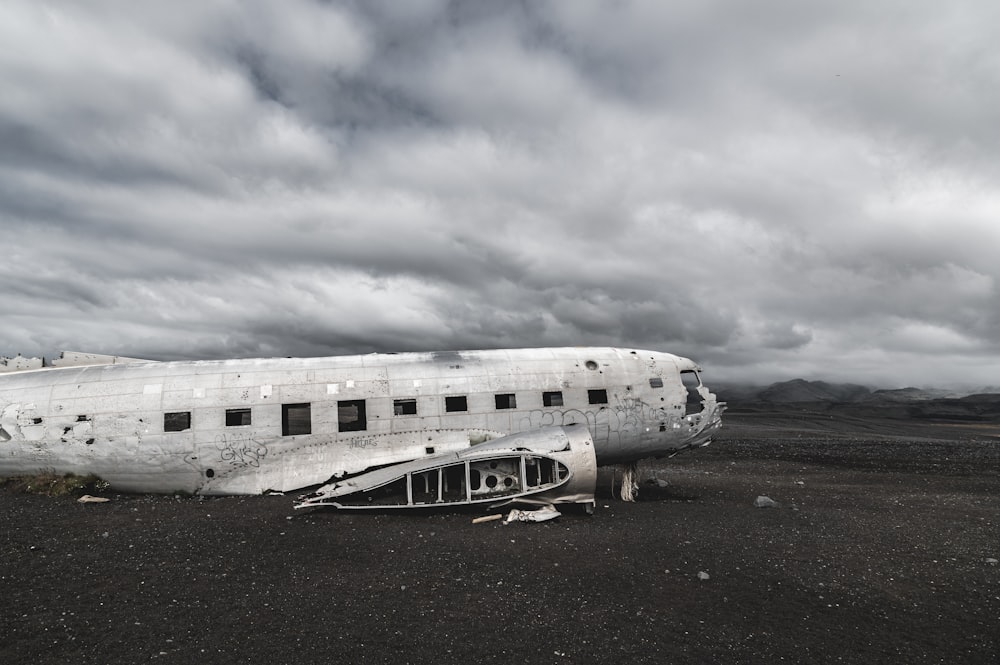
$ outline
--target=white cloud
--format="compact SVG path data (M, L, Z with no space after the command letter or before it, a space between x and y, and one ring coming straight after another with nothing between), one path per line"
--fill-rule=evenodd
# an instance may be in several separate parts
M310 354L399 349L566 344L644 345L689 354L716 374L736 378L857 377L914 383L995 372L1000 342L997 174L1000 58L990 31L999 10L974 2L905 4L764 2L751 8L724 2L527 3L300 2L231 2L147 5L9 2L0 7L0 76L0 227L6 250L0 270L5 316L0 352L50 354L62 346L161 358Z

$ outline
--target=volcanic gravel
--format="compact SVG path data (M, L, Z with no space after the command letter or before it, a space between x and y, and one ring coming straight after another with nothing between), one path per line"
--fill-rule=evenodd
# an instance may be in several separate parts
M0 663L598 663L774 663L1000 663L1000 427L901 422L843 421L807 414L732 413L713 445L669 460L644 463L640 500L629 505L611 497L612 474L602 474L596 514L566 508L557 520L534 524L471 523L483 511L369 513L325 511L295 513L292 496L203 498L109 494L109 504L79 504L73 499L0 492ZM773 498L778 507L755 508L759 495Z

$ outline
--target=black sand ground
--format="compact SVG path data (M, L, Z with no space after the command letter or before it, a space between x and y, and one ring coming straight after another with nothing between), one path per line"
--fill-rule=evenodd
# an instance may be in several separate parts
M108 504L82 505L71 499L0 493L0 663L470 663L699 662L1000 663L1000 428L834 419L801 413L777 414L730 414L727 428L711 447L645 466L646 473L668 481L668 487L644 486L641 501L629 505L609 497L605 477L596 515L569 513L543 524L471 524L476 512L369 514L326 512L293 515L290 497L186 498L112 495ZM754 508L758 494L778 501L778 508Z

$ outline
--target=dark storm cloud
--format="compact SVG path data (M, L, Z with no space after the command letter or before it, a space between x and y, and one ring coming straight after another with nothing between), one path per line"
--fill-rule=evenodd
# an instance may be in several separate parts
M6 255L0 278L5 300L0 353L49 354L68 347L146 357L235 357L531 345L610 344L652 347L692 355L719 377L765 381L796 376L888 383L995 382L1000 346L998 153L1000 146L999 54L992 32L1000 13L991 3L642 2L237 2L222 0L180 6L15 2L0 7L0 77L0 226Z

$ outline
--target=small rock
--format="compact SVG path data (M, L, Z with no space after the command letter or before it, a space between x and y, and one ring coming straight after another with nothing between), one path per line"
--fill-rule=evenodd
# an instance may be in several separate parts
M777 502L773 501L773 500L766 496L761 495L756 498L754 502L755 507L762 508L773 508L778 506Z
M986 558L985 561L988 564L993 565L997 565L998 563L998 559L994 558Z
M706 580L710 579L710 577L708 573L703 571L699 571L697 575L698 579L702 581L706 581Z

